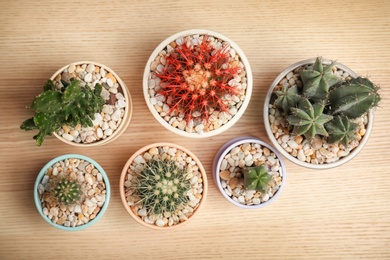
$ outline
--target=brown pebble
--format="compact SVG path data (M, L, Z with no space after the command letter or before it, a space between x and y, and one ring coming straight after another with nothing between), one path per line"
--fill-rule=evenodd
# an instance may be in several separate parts
M115 94L110 92L109 100L106 101L107 104L111 105L115 105L115 103L117 99Z
M231 171L225 170L220 172L220 176L222 179L227 181L231 179L230 176L231 173L229 172Z
M198 199L201 199L202 197L202 195L198 193L196 195L195 193L195 197Z
M239 179L235 178L232 178L229 183L229 185L232 189L236 188L239 183Z
M296 136L295 141L298 143L296 144L300 144L302 142L303 138L301 135L297 135L299 136Z

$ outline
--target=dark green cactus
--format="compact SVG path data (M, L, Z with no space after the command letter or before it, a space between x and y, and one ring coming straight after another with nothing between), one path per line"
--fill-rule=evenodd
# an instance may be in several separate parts
M341 115L342 116L337 116L333 118L334 119L329 122L325 125L325 126L329 134L329 136L327 140L329 143L336 143L338 142L345 146L347 146L350 142L351 141L355 139L355 135L358 129L358 124L353 122L345 116Z
M291 115L286 118L289 124L294 126L293 130L295 134L300 135L304 135L306 138L311 139L317 134L325 136L329 136L325 128L324 129L324 124L332 119L332 115L323 114L324 108L325 107L323 103L315 103L313 106L308 99L302 99L297 108L291 108Z
M101 96L102 86L97 84L93 90L88 86L82 87L79 80L72 80L65 88L63 92L56 91L53 81L49 80L44 87L44 91L39 95L35 99L30 107L36 111L33 117L23 122L20 128L27 131L38 129L39 133L33 137L39 147L43 142L46 135L51 135L62 126L66 124L73 127L80 123L84 126L93 126L91 119L94 120L94 114L100 111L105 102Z
M272 179L272 175L268 174L268 170L266 166L264 164L262 165L253 167L249 167L245 168L243 173L244 177L244 186L249 190L255 190L259 191L263 193L267 192L267 188L269 183Z
M375 86L370 80L366 78L358 77L342 82L334 87L329 95L329 99L330 103L329 108L332 114L341 114L353 119L361 116L372 108L378 105L381 98L378 93L379 87Z
M298 93L298 89L296 85L293 86L289 88L288 86L283 85L281 90L275 91L277 98L275 101L277 108L287 113L289 112L291 108L296 106L299 102L301 98L301 97Z
M329 88L341 80L341 79L333 74L332 70L334 63L327 65L323 65L321 60L322 59L318 57L313 65L313 69L309 70L304 70L300 72L300 76L303 83L303 95L309 99L313 100L318 101L322 100L326 98L329 92Z
M140 202L147 211L156 214L167 212L175 212L178 206L186 204L188 201L188 197L187 192L191 189L190 180L186 169L181 168L177 166L176 162L168 160L151 160L145 167L138 178L138 181L136 187L136 193L141 198Z
M82 193L81 186L74 180L69 180L65 179L59 181L54 185L53 190L54 196L57 200L58 202L63 204L66 205L71 205L77 202L81 197Z

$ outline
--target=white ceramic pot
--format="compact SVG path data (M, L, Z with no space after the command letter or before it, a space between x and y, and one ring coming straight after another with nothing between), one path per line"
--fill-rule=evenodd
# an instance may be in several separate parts
M235 124L238 121L245 111L249 103L252 92L252 87L253 83L252 72L247 58L242 50L232 41L224 35L208 30L194 29L177 33L169 37L162 42L158 46L151 55L146 64L143 79L143 90L146 103L149 109L158 122L167 129L174 133L185 137L196 138L205 138L219 134L225 131ZM152 72L151 65L161 53L163 50L167 50L168 46L178 40L190 35L206 35L209 37L213 37L229 44L230 46L235 52L241 62L246 73L246 87L245 98L242 103L237 112L227 123L222 125L218 128L206 131L200 134L196 131L190 132L185 131L173 126L167 122L165 118L156 110L155 105L151 103L151 98L154 97L151 93L149 85L149 81L152 76Z

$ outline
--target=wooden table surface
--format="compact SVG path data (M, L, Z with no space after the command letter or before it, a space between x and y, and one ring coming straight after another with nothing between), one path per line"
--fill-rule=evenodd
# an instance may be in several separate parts
M34 1L0 0L0 7L0 166L0 259L287 259L390 259L390 157L389 116L385 114L389 110L390 54L390 2L385 0L321 1L206 1L91 1ZM375 115L374 129L367 144L355 159L335 169L315 171L300 167L287 160L287 183L279 198L271 205L259 210L244 210L230 204L218 191L212 179L212 161L219 147L232 138L242 135L252 135L269 142L263 123L262 109L266 91L276 76L288 65L318 55L341 62L360 74L381 85L383 100ZM243 117L229 130L215 137L198 140L189 139L175 135L159 125L147 108L142 91L142 74L149 55L160 42L174 33L193 28L210 29L226 35L242 48L249 60L253 71L254 87L251 102ZM79 60L92 60L109 66L122 78L129 88L133 99L134 111L130 125L121 137L109 145L93 148L74 148L53 137L48 138L42 147L36 147L31 133L19 129L19 124L33 114L26 107L41 90L44 82L60 67ZM119 195L119 177L125 162L140 147L158 141L174 142L191 149L203 163L208 176L209 194L203 209L189 224L173 231L159 232L141 226L130 217L122 205ZM51 158L68 153L80 153L91 157L100 163L110 177L112 196L108 210L98 223L85 230L71 233L58 230L48 225L37 212L33 200L33 184L39 171Z

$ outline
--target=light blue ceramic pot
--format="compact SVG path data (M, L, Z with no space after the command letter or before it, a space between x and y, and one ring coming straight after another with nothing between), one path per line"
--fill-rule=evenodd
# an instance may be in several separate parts
M108 206L110 199L110 185L109 180L107 175L101 166L97 162L90 158L86 156L77 154L66 154L55 158L50 161L42 168L37 177L35 182L34 189L34 200L38 211L45 221L54 227L62 230L69 231L76 231L84 229L89 227L93 225L102 217L106 210ZM94 165L95 167L101 174L105 183L106 189L106 199L104 204L98 214L94 219L83 225L78 226L74 227L68 227L61 225L53 223L43 212L38 192L38 186L49 168L57 162L61 161L72 158L81 159L90 163Z

